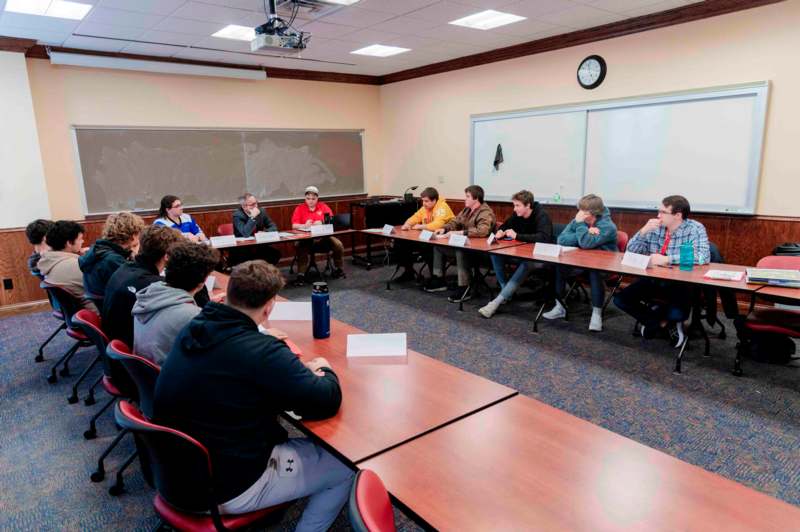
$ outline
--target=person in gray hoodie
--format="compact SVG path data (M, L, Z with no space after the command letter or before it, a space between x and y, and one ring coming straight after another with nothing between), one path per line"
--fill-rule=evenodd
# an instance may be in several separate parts
M183 242L171 247L165 273L165 281L156 281L138 292L132 311L134 326L134 352L160 365L164 363L178 334L201 310L195 302L194 295L204 287L206 279L219 261L219 251L206 245L187 242ZM212 297L212 301L219 301L219 297Z
M581 198L578 203L578 211L574 219L566 226L557 239L558 245L578 247L582 249L599 249L613 251L617 251L617 229L611 218L610 213L599 196L590 194ZM591 269L588 273L591 287L592 313L589 327L590 331L602 331L602 309L605 297L605 282L601 272ZM554 307L542 315L547 319L557 319L566 317L566 309L560 301L564 294L566 285L566 278L571 275L575 275L581 271L570 268L560 267L556 269L555 284L556 299Z
M49 249L43 252L37 263L38 269L47 283L61 287L80 302L82 307L98 313L97 307L86 296L83 283L83 274L79 267L79 259L83 244L85 231L82 225L73 221L61 220L52 224L46 234L45 239Z

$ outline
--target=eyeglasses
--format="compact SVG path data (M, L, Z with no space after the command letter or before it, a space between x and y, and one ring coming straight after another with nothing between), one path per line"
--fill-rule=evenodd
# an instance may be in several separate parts
M671 212L664 209L658 209L658 213L660 214L669 215L675 214Z

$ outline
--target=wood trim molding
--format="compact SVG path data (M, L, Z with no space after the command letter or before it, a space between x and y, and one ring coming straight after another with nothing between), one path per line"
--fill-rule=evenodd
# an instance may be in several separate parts
M506 47L386 75L382 77L381 84L387 84L491 63L590 43L702 19L784 1L785 0L707 0L697 3L661 12L628 19L604 25Z
M3 306L0 306L0 318L4 318L10 316L26 314L38 312L42 312L51 308L48 300L38 300L27 302Z
M25 39L1 36L0 37L0 51L27 53L32 47L36 46L36 40L32 39Z

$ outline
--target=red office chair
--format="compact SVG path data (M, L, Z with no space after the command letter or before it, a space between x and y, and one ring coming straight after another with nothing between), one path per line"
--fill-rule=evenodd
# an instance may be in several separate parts
M88 365L73 385L71 396L68 399L68 403L73 404L78 402L78 395L77 391L80 384L96 364L103 359L102 357L108 343L108 338L102 329L101 318L96 312L86 309L80 309L72 319L73 323L90 339L97 349L97 354L90 364Z
M233 223L226 223L224 224L220 224L217 228L217 236L227 236L235 234L234 233Z
M133 403L122 401L115 407L115 417L118 424L134 434L137 440L137 445L146 456L152 471L152 476L157 492L153 503L156 512L163 522L178 530L195 532L206 532L242 529L274 517L276 511L285 508L285 504L243 514L231 515L220 515L214 493L213 467L208 449L199 441L180 431L149 421Z
M392 532L396 530L393 511L387 491L378 475L370 470L360 470L356 475L350 494L348 509L351 526L356 532Z
M606 299L603 306L603 312L605 310L612 300L616 292L621 285L623 278L623 274L615 274L606 279L607 284L613 285L610 293ZM617 245L619 253L623 253L626 251L629 239L628 233L617 230Z
M750 311L746 318L739 323L740 342L737 346L735 363L733 373L738 376L742 375L741 360L745 351L749 349L753 333L770 333L784 335L794 338L800 338L800 312L773 308L753 311L755 305L751 304ZM758 261L756 268L785 269L800 270L800 256L773 256L764 257Z
M47 378L48 382L52 384L57 382L56 370L63 362L63 367L58 374L64 377L71 375L69 368L69 362L81 347L89 347L93 345L90 339L77 327L73 324L72 319L75 314L81 309L81 304L77 299L60 287L43 281L41 285L52 299L57 302L60 311L64 319L66 327L66 332L69 337L75 340L73 346L69 348L65 354L51 367L50 374Z
M66 329L66 326L63 313L61 311L57 303L50 292L46 292L51 309L52 315L59 323L58 328L39 346L38 353L34 360L38 363L44 361L44 349L55 337L60 331ZM44 276L40 273L30 269L30 273L40 281L40 287L44 290Z

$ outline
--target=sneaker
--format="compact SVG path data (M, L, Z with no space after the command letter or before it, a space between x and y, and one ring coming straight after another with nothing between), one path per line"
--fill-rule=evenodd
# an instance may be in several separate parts
M346 274L344 272L341 268L335 268L331 274L332 279L346 278Z
M602 331L602 309L597 308L593 308L593 311L590 319L589 330L591 331L598 332Z
M499 298L496 298L483 307L481 307L478 311L483 317L488 319L492 317L504 300L498 301Z
M564 318L566 317L566 310L560 302L556 300L555 305L550 311L546 312L542 315L545 319L552 320Z
M465 302L471 300L472 296L471 291L466 287L458 287L452 291L448 297L448 301L454 303L461 302Z
M297 274L293 282L293 285L297 287L304 286L305 284L305 275L303 274Z
M416 275L412 268L406 268L400 276L393 280L393 282L397 282L399 283L415 281L416 279Z
M640 336L645 339L652 339L659 335L660 328L656 326L652 326L640 325L639 328Z
M423 289L427 292L441 292L447 290L447 286L443 278L436 276L432 276L429 280Z
M683 329L683 325L680 321L675 323L670 323L668 326L668 339L671 347L675 348L679 348L685 343L686 339Z

